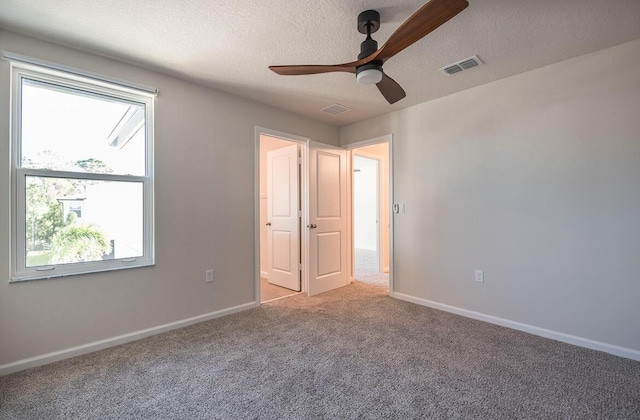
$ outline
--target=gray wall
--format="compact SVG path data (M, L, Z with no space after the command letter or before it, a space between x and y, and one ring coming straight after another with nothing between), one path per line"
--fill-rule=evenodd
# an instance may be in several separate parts
M97 56L50 44L9 32L0 31L0 49L156 87L160 92L156 100L155 137L156 266L152 267L62 278L9 284L9 158L9 62L0 59L0 365L208 313L253 301L254 273L254 129L256 125L312 138L316 141L337 145L339 141L337 128L184 81ZM204 269L214 268L216 281L212 284L204 284Z
M340 143L344 145L393 132L394 186L395 202L406 202L406 213L395 216L394 254L396 291L411 296L638 351L640 346L640 40L562 62L342 128ZM485 269L485 284L474 283L474 269Z

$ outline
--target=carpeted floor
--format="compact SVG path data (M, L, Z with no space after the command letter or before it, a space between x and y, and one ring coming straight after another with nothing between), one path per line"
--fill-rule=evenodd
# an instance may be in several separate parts
M79 357L0 378L0 419L133 419L234 419L255 418L274 419L369 418L399 419L420 418L449 419L640 419L640 363L542 338L390 298L384 288L357 283L311 298L301 295L278 300L255 309Z
M380 272L378 266L378 253L374 250L368 250L356 248L354 254L354 273L355 279L368 284L389 288L389 274Z

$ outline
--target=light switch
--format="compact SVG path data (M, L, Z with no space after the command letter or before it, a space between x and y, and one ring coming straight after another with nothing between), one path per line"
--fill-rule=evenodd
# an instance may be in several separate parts
M403 203L394 203L393 206L393 212L396 214L405 213L405 204Z

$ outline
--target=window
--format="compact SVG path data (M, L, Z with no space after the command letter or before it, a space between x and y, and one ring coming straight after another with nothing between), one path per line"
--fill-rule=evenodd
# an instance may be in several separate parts
M78 219L82 217L82 209L81 205L70 205L69 209L69 213L75 213L75 218ZM63 218L65 219L68 217L66 216Z
M37 279L150 265L154 264L153 221L153 95L137 89L63 71L12 61L12 231L12 281Z

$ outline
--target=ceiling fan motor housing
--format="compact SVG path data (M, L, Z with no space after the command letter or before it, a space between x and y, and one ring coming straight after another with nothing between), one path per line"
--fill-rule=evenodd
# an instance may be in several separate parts
M356 67L356 78L359 83L364 84L376 84L382 79L382 66L383 62L380 60L375 60L366 64ZM361 51L358 56L358 60L365 58L377 51L378 47L378 43L369 36L368 36L366 40L361 43Z
M358 60L365 58L378 51L378 43L370 35L378 30L380 25L380 13L374 10L368 10L361 13L358 17L358 31L368 36L361 44ZM367 81L367 79L376 81L379 77L371 78L376 72L382 73L382 60L376 60L369 63L356 67L356 77L358 82L366 84L378 83L374 81ZM365 74L373 74L370 76L365 76ZM364 71L366 73L361 75Z
M378 49L378 45L377 41L373 40L372 38L368 37L366 40L361 43L361 48L360 46L361 51L359 55L358 56L358 60L362 59L374 53Z

